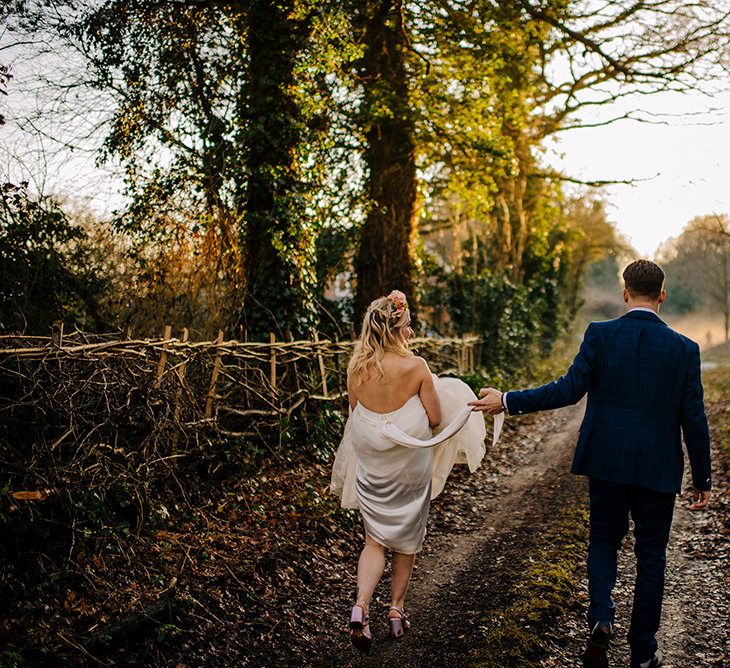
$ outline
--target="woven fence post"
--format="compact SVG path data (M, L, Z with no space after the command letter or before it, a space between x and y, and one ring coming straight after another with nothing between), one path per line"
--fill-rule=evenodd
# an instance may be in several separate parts
M319 367L321 377L323 396L328 399L328 391L326 373L323 356L319 344L320 344L319 335L315 330L314 335L314 340L316 348Z
M339 337L335 334L333 347L335 370L336 368L336 376L337 392L339 393L343 391L343 384L342 382L343 378L341 360L341 354Z
M272 389L272 393L274 400L276 397L277 373L275 344L276 338L274 333L270 333L269 338L271 346L270 359L270 384Z
M244 359L242 362L241 374L243 383L243 388L244 404L249 407L250 404L250 396L248 388L249 374L246 360ZM244 344L248 343L248 332L242 325L240 330L241 340Z
M182 363L176 368L176 373L178 380L178 385L175 399L173 419L176 427L178 423L180 416L180 405L185 377L186 369L187 357L185 357ZM176 428L172 438L172 451L173 455L177 455L177 447L179 439L179 430ZM189 335L189 330L184 327L181 338L181 343L187 343Z
M212 417L213 409L213 403L216 393L217 379L219 374L221 363L221 355L220 346L222 343L224 334L223 330L219 330L216 340L216 353L213 366L210 385L205 408L205 417L208 418Z
M64 326L63 321L59 320L55 320L52 327L51 341L54 348L61 348L63 344L63 334Z
M161 355L157 366L155 387L159 387L163 376L167 358L167 350L171 336L172 328L170 325L165 325L163 332L163 346Z

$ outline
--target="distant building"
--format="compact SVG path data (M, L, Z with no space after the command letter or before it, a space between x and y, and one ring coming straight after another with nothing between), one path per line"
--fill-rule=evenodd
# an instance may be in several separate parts
M336 275L327 285L324 292L324 297L331 301L338 301L347 298L352 298L354 295L354 281L352 271L347 271Z

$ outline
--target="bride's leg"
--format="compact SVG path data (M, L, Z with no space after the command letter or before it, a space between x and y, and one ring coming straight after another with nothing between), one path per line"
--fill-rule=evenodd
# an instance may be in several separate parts
M415 559L415 554L405 554L394 552L392 559L391 600L391 606L402 610L404 607L404 600L409 584ZM398 617L400 613L391 609L389 616L394 617Z
M374 591L383 573L385 564L385 548L366 534L366 541L358 562L357 585L357 604L364 603L364 610L367 612Z

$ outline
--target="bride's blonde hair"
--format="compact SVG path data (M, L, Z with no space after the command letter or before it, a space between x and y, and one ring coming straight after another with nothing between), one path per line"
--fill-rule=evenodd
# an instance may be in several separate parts
M401 330L410 324L410 315L405 296L401 291L393 291L386 297L378 298L371 303L365 313L360 336L356 344L348 366L348 374L359 384L370 378L374 370L381 379L384 375L382 359L386 352L392 352L404 356L412 356L407 340Z

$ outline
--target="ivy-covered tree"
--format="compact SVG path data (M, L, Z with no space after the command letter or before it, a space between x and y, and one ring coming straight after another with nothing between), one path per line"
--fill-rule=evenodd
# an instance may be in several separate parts
M202 267L209 284L199 294L226 295L209 328L221 325L237 332L239 324L245 326L251 338L268 337L268 333L304 335L313 328L316 287L314 244L326 210L326 193L334 188L341 167L332 168L332 159L323 155L325 146L333 148L327 125L329 87L324 77L327 61L337 63L331 44L344 44L338 32L342 22L335 4L297 0L288 2L206 3L107 0L94 6L72 3L29 3L24 25L61 36L88 68L83 77L67 86L90 86L111 96L109 131L103 146L102 159L119 159L124 169L129 205L117 215L117 224L136 241L139 257L149 264L151 247L164 256L167 248L193 248L189 261ZM316 202L312 194L314 182L321 186ZM323 182L326 170L334 182ZM169 266L162 258L154 264Z
M239 134L243 150L242 165L247 178L239 180L241 192L239 209L245 222L242 229L245 247L243 322L250 335L259 339L269 332L298 336L310 335L315 323L314 295L316 286L315 249L316 231L306 209L308 184L302 174L301 151L306 130L296 95L295 67L307 46L312 19L304 12L297 14L295 0L254 0L249 4L246 29L248 61L246 84L239 98L239 115L247 119Z
M363 0L359 5L355 20L356 38L363 41L364 53L357 66L363 93L361 118L366 141L364 157L368 173L367 182L368 210L360 231L359 243L354 263L357 285L355 304L355 322L359 322L365 309L372 300L397 288L406 293L414 307L414 240L416 232L416 199L417 195L415 129L415 114L411 106L410 77L406 62L409 43L404 17L405 10L402 0Z

